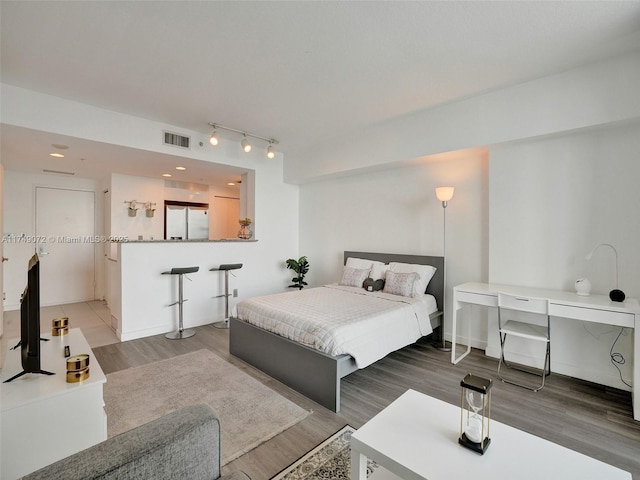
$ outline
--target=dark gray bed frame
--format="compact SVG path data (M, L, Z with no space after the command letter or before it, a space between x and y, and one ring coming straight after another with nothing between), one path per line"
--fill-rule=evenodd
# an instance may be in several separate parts
M229 352L322 405L336 412L340 411L340 379L358 369L354 360L350 355L331 356L300 344L233 317L230 320ZM431 265L438 269L429 284L426 292L434 296L440 309L431 315L432 326L437 318L441 320L443 313L444 275L444 257L356 252L344 251L344 263L348 257L361 258L380 261L385 263L396 262Z

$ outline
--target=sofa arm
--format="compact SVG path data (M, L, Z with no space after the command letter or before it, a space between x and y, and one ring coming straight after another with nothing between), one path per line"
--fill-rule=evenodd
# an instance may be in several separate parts
M187 478L193 480L212 480L220 478L220 423L215 413L208 405L193 405L168 414L160 418L111 438L103 442L43 468L22 478L30 480L59 478L67 480L96 479L135 479L174 480L180 478Z

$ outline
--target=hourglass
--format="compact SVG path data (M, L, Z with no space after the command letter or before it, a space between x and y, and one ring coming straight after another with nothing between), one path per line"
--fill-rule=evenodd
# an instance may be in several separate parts
M460 431L459 443L464 446L480 454L484 454L490 443L489 432L490 415L491 393L492 380L483 378L468 374L461 382L462 389Z

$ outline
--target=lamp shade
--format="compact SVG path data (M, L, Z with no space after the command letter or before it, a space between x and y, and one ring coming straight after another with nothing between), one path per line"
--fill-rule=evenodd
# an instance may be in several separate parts
M435 189L436 195L436 196L439 201L446 202L452 199L454 194L454 187L446 186L442 187L438 187Z

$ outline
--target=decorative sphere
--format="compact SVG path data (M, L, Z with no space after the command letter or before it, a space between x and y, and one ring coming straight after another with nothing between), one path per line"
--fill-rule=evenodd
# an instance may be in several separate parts
M578 295L584 296L588 296L590 295L591 287L591 282L586 278L580 278L575 281L575 288Z
M613 289L609 294L610 299L615 302L622 302L626 299L625 293L618 289Z

